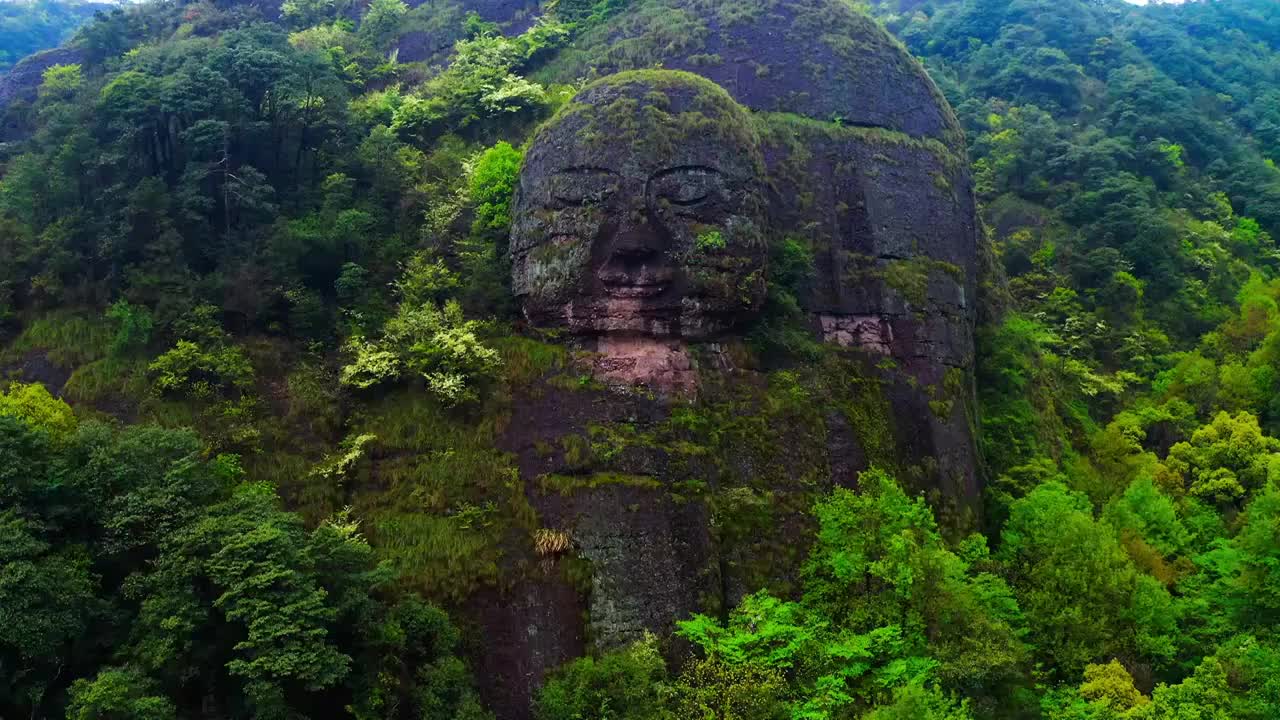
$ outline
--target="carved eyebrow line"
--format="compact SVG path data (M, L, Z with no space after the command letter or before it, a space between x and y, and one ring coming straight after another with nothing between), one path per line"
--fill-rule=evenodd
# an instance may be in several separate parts
M587 165L576 165L557 170L554 174L605 174L616 175L620 173L613 170L603 167Z
M692 172L694 171L718 175L723 173L715 168L704 165L681 165L662 169L652 174L651 181L673 174L681 172Z

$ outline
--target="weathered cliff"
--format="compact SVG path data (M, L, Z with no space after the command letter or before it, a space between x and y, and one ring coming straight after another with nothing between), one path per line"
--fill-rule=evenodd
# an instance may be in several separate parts
M765 585L786 591L804 548L807 509L813 498L875 463L929 497L952 529L973 524L981 482L973 430L973 333L978 252L974 202L961 135L949 108L920 66L874 22L838 3L805 0L723 1L651 0L637 3L584 35L540 72L543 80L600 77L542 129L529 148L515 208L513 287L531 323L568 331L567 344L587 352L576 365L595 380L575 386L542 380L516 393L500 444L514 454L540 525L561 540L511 591L521 602L486 604L477 619L493 631L523 625L525 631L482 671L500 714L521 717L528 694L550 667L589 646L612 647L650 631L663 635L683 614L731 605L745 592ZM770 314L751 284L757 278L792 291L800 321L822 345L816 352L777 358L744 341ZM713 81L740 110L671 73L626 71L656 67L686 71ZM533 609L562 601L573 577L585 617ZM797 248L811 260L797 277L781 278L783 256ZM757 235L765 251L750 250Z

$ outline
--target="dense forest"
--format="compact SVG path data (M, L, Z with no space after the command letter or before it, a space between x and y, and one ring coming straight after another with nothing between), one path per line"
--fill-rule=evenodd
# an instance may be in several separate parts
M283 2L149 2L99 13L68 41L78 60L44 68L34 92L5 106L0 161L0 716L44 718L494 718L494 684L477 658L509 639L486 635L475 601L554 561L574 587L591 587L588 564L568 557L572 538L541 521L499 435L515 401L539 377L558 387L598 389L551 332L528 327L511 296L513 195L531 137L587 83L605 24L627 10L627 0L488 3L292 0ZM1262 720L1280 715L1280 252L1280 6L1272 0L1205 0L1140 7L1113 0L882 0L856 4L921 60L963 127L979 211L983 266L976 333L977 435L982 458L981 513L961 518L884 462L800 507L793 571L741 589L732 608L712 602L680 619L671 635L595 644L541 681L526 714L541 720L777 719ZM803 367L843 362L799 327L792 278L814 261L797 242L771 248L766 307L745 337L767 380L770 417L801 418L814 401ZM555 452L587 461L663 443L693 458L724 451L769 438L729 408L690 403L657 430L610 424ZM688 483L672 492L707 501L717 539L774 535L773 494ZM58 40L73 21L54 3L0 17L0 67ZM544 474L540 491L566 495L600 476ZM667 45L684 44L679 22L645 16ZM608 482L641 488L653 480L629 475ZM647 4L701 12L701 1Z

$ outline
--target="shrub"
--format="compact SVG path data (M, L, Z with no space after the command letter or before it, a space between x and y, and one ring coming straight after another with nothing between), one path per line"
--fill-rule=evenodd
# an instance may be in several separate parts
M76 680L70 691L70 701L66 716L71 720L168 720L177 717L173 703L161 694L157 683L135 668L126 666L105 668L91 681L83 678Z
M131 304L122 298L110 306L106 313L106 317L115 327L115 332L110 345L111 354L117 356L145 347L150 340L154 323L150 311L144 306Z
M63 401L52 396L44 386L38 383L26 384L15 383L9 387L8 392L0 392L0 415L10 415L18 418L49 433L50 437L56 440L69 438L76 431L77 421L71 408Z
M415 306L403 303L396 316L386 324L382 340L374 342L355 337L348 345L348 351L354 354L354 361L343 368L340 379L343 384L364 389L384 382L402 379L407 374L421 376L426 382L428 390L447 406L476 398L475 385L492 376L501 363L497 352L483 344L476 335L478 323L463 319L461 307L451 300L441 308L429 303Z
M459 281L457 274L448 268L444 261L427 253L417 253L406 263L402 276L394 284L401 296L403 302L412 305L418 305L443 301L449 293L458 287Z
M506 232L511 222L510 207L522 160L522 153L506 142L499 142L479 155L471 169L469 180L470 194L476 205L472 232L476 234L493 231Z
M401 377L402 365L398 354L375 343L356 337L348 341L345 349L353 358L352 362L342 368L340 379L340 383L359 389L366 389L384 382L393 381Z
M43 99L55 99L62 100L69 99L83 86L83 77L82 66L78 64L51 65L42 72L42 82L38 90L39 97Z
M208 399L223 393L241 394L251 389L254 375L253 367L241 349L233 344L217 319L218 309L210 305L199 305L174 322L174 328L180 338L173 347L150 363L148 370L154 379L155 389L162 394L176 394L199 399Z
M664 697L666 685L666 668L652 635L626 648L602 655L598 658L584 657L567 664L550 678L539 693L535 702L534 714L537 720L578 720L588 718L607 718L611 720L663 720L673 717L667 709Z
M227 346L210 349L187 340L179 340L174 347L154 360L148 368L155 378L155 388L162 393L182 394L197 398L209 398L219 392L231 390L246 390L252 385L253 371L248 360L237 346Z

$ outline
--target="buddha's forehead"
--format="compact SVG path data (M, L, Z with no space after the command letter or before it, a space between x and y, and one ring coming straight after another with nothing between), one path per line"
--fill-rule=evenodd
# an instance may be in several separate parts
M673 72L674 78L662 78L665 82L620 82L586 89L576 97L570 106L541 131L530 152L534 164L549 174L591 169L643 180L676 169L703 169L735 177L749 177L759 171L759 154L749 115L720 89L704 81L692 82Z
M747 153L740 151L734 152L692 144L661 152L653 152L645 148L618 148L616 152L605 154L580 152L576 150L559 155L555 162L545 165L550 175L590 175L613 176L638 182L650 181L673 173L701 173L721 175L732 180L746 180L752 176L753 168Z

